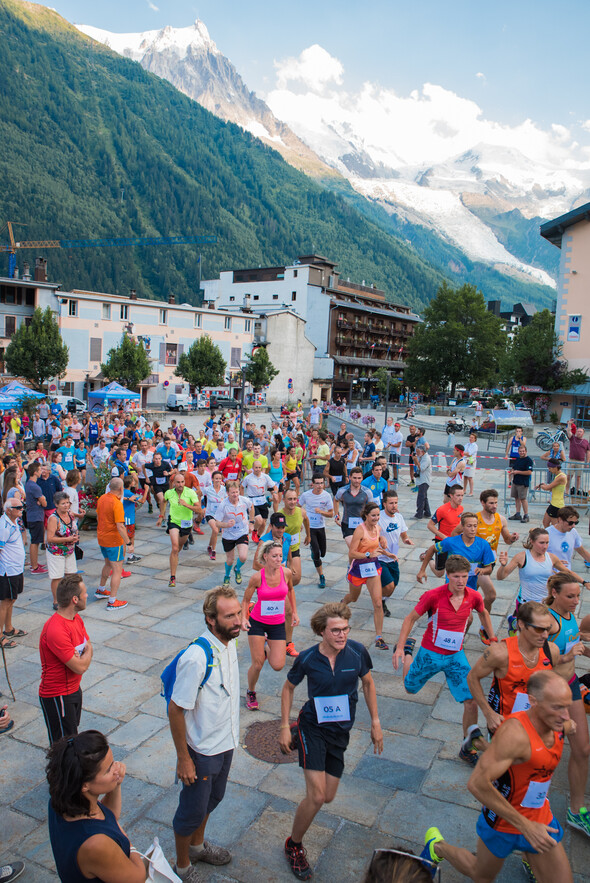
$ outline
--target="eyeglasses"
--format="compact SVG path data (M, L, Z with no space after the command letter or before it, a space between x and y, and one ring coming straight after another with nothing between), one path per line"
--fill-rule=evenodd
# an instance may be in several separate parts
M347 626L343 628L335 628L329 629L330 633L335 636L344 635L348 634L350 630L350 626Z
M577 525L580 522L577 520L568 520L567 523L568 525L573 526Z
M524 622L525 626L532 629L534 631L539 635L545 633L549 634L549 627L542 627L536 626L529 622Z

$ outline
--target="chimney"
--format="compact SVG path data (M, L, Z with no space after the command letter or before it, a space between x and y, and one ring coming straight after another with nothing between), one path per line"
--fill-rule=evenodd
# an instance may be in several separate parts
M168 297L168 304L172 305L175 304L175 295L173 294L169 294Z
M34 281L43 282L47 282L47 262L44 258L40 257L35 260Z
M24 261L23 268L23 272L22 277L23 281L29 281L32 279L30 271L30 267L29 263L25 262Z
M135 289L130 289L129 296L130 300L137 300L137 294Z

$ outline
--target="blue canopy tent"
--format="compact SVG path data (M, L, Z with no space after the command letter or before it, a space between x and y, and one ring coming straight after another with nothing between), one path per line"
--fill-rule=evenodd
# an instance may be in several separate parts
M115 381L98 390L91 391L88 396L88 404L89 410L95 410L104 406L108 407L111 402L136 401L140 400L140 394L130 391Z
M0 395L0 411L19 407L20 401L10 396Z
M30 388L15 379L0 389L0 396L17 400L26 397L45 398L46 395Z

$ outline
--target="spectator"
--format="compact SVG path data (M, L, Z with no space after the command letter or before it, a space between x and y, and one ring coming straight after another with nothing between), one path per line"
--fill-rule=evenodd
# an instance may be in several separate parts
M38 484L47 502L44 512L44 523L46 528L48 519L55 510L53 501L56 493L62 490L61 482L56 476L51 474L49 463L41 464L41 476L38 480Z
M578 495L588 494L581 489L581 482L583 466L587 464L590 460L590 443L584 437L584 428L578 427L571 420L567 422L566 432L570 442L569 460L574 465L570 473L570 482L573 480L570 490L571 495L580 494Z
M521 521L524 523L529 522L527 497L532 473L534 466L533 460L527 454L527 449L524 443L521 443L518 452L518 459L511 461L514 465L509 469L508 473L512 481L511 492L511 496L515 501L516 510L514 515L510 516L509 520ZM522 505L523 515L519 514Z
M31 538L30 551L31 573L38 574L47 573L47 568L38 562L38 556L39 546L44 542L44 510L47 506L47 501L38 483L40 475L41 465L36 462L29 467L28 479L25 485L27 516L27 525Z
M65 491L58 491L54 497L55 512L48 518L47 529L46 556L53 600L53 609L58 610L57 597L56 593L58 584L66 574L77 573L77 567L75 553L75 545L78 540L77 522L71 513L71 504L69 496Z
M21 531L17 521L23 510L23 504L20 496L16 495L6 500L4 507L4 512L0 519L0 641L3 649L14 649L17 645L13 638L24 637L28 632L15 628L12 623L12 612L14 604L19 594L23 592L25 552Z
M40 636L39 647L42 669L39 697L51 745L63 737L73 736L77 733L82 709L82 691L80 686L82 677L92 661L93 649L83 621L79 613L87 607L87 592L81 574L67 574L57 585L57 597L58 609L44 625Z

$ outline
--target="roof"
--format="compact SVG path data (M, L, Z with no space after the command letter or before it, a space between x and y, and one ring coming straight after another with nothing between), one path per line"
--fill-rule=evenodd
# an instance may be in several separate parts
M379 368L380 367L389 367L395 369L402 369L406 367L405 362L397 360L387 360L353 357L337 356L335 355L331 357L336 364L347 365L363 367L363 366Z
M548 395L554 395L561 394L576 396L590 396L590 381L583 384L576 385L568 389L560 389L551 391Z
M399 319L412 322L422 322L421 318L416 314L412 313L401 313L394 309L380 309L359 304L354 302L344 301L338 301L332 300L330 306L334 309L351 309L355 311L359 311L371 314L385 316L390 318Z
M553 220L545 223L540 226L540 235L561 249L561 242L563 233L570 227L584 220L590 221L590 202L583 205Z

